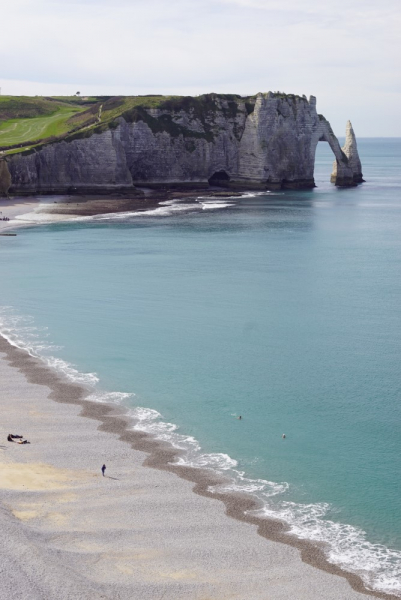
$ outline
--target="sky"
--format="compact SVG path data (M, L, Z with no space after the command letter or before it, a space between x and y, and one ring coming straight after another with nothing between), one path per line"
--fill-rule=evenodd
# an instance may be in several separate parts
M317 108L331 123L336 134L344 135L347 118L351 120L357 136L401 136L401 120L399 116L401 93L401 0L71 0L0 0L0 85L3 95L70 95L80 91L81 95L128 95L161 94L194 95L211 92L249 95L270 90L317 96Z

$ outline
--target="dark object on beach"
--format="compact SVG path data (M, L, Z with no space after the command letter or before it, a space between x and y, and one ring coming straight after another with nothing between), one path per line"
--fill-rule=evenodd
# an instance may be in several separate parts
M104 463L101 469L103 477L104 476L105 476L104 474L106 469L106 465Z
M20 440L20 441L16 443L20 444L30 444L30 442L26 440Z
M7 439L9 442L13 442L15 438L16 439L23 439L23 436L19 435L9 434L7 438Z

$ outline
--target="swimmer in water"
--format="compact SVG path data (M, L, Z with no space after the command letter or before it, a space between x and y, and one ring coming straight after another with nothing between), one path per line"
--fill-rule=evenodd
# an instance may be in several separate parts
M283 432L282 437L284 440L286 437L286 436Z
M241 414L238 418L240 421L242 418Z

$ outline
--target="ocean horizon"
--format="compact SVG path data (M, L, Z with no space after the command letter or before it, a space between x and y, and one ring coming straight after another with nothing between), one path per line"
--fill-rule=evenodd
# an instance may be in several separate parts
M257 192L221 199L203 197L166 202L145 213L125 213L82 218L78 220L19 228L17 238L0 238L2 269L0 331L10 342L38 357L71 379L87 385L92 400L125 404L132 418L133 427L148 432L184 450L180 464L211 468L230 478L225 489L246 491L257 496L263 505L259 514L286 521L296 537L326 543L328 561L361 576L370 589L401 595L400 385L401 203L401 138L360 138L358 146L366 182L356 188L338 189L329 183L333 156L327 144L318 144L314 190Z

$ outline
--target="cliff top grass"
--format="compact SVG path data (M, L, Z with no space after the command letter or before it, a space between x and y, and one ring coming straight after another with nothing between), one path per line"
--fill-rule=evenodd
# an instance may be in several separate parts
M38 149L47 144L63 140L70 141L80 138L84 138L117 126L120 116L129 122L145 121L154 132L168 131L173 136L181 135L195 137L200 136L210 140L213 136L213 130L209 122L209 116L214 113L224 100L224 114L229 118L236 118L239 103L244 104L248 115L252 112L256 96L243 97L232 94L205 94L197 97L152 95L144 96L101 96L91 97L71 96L37 97L0 96L0 156ZM167 114L158 117L152 115L150 109L158 109L167 113L190 112L203 123L205 134L195 133L179 125ZM280 92L275 92L280 97L294 98L294 95L285 95Z
M123 114L139 106L150 108L156 108L165 100L170 97L157 96L139 97L112 97L108 96L88 97L83 98L79 96L57 97L34 97L0 96L0 153L5 154L15 153L66 138L73 134L95 130L100 125L111 123Z
M74 125L70 120L78 113L85 112L88 104L82 98L80 102L68 99L37 97L0 96L0 150L9 149L31 145L38 141L54 139L66 134L73 129Z

